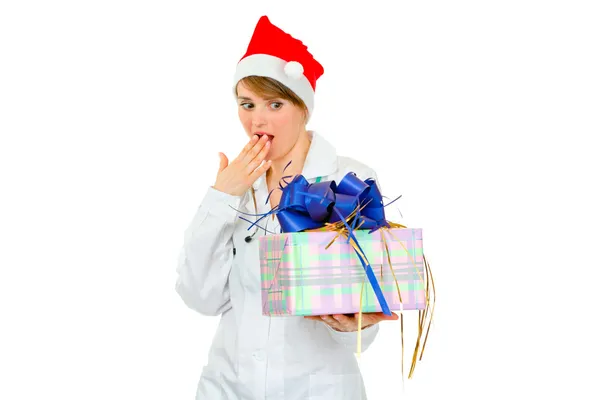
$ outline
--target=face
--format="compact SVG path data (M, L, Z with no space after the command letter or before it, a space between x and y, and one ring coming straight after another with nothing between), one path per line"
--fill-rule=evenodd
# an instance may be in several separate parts
M304 111L289 101L281 98L274 98L266 99L258 96L246 88L242 82L238 84L237 88L238 96L238 114L245 131L249 138L256 134L268 134L271 138L271 146L267 159L275 160L284 156L294 147L300 135L304 130L305 125L304 121L305 115Z

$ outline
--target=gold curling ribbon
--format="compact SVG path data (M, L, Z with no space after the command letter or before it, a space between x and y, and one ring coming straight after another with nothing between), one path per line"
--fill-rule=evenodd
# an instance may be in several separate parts
M414 259L404 244L394 236L390 229L406 229L406 226L394 222L386 221L391 227L383 227L379 228L381 239L384 245L388 262L396 287L401 305L400 314L401 342L401 366L403 385L404 383L404 324L403 315L404 311L401 293L397 279L392 266L390 252L385 236L386 231L400 243L412 261L421 282L424 286L425 296L425 310L419 310L418 323L418 334L412 358L411 367L409 372L408 379L412 378L416 367L417 359L420 361L423 355L433 317L433 312L435 305L435 288L433 278L430 267L424 254L423 255L425 274L424 278L417 267ZM348 231L343 221L339 221L335 223L325 223L324 227L304 231L306 232L327 231L332 231L337 233L335 237L328 243L325 249L329 248L340 236L348 239ZM361 354L362 310L363 294L365 282L363 281L361 285L361 291L359 303L357 342L357 348L356 355L359 359ZM358 247L351 237L350 244L355 250L357 255L363 259L367 264L367 257ZM425 337L421 346L421 340L427 318L429 316L429 321ZM433 305L431 305L429 290L430 281L433 293ZM350 221L359 209L358 209L348 216L346 222ZM383 277L383 264L380 270L380 276ZM361 223L354 230L360 229ZM366 207L365 203L360 209ZM417 357L420 348L420 356Z
M408 378L411 379L414 373L416 367L417 357L420 347L421 349L421 354L419 358L418 356L419 362L422 358L432 321L436 298L434 281L432 272L424 254L423 255L423 259L425 274L426 274L425 281L419 271L417 270L421 282L424 283L425 301L425 310L419 310L418 334L412 359L411 366ZM426 334L421 347L421 339L426 321L429 315L429 321ZM416 264L410 253L403 243L396 238L403 247L412 260L414 265L416 266ZM429 284L431 283L432 290L433 292L433 305L430 299ZM396 227L400 224L390 223L390 227ZM394 237L393 232L389 231L390 235Z

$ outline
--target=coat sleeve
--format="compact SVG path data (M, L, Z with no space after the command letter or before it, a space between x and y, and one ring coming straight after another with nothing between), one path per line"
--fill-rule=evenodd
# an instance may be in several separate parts
M325 324L333 339L351 351L356 351L357 346L358 332L340 332L335 330L323 322ZM366 351L374 341L379 331L379 323L377 323L361 330L361 352Z
M177 269L176 291L188 307L204 315L215 316L227 311L231 306L228 280L233 260L233 237L234 225L242 196L234 196L209 187L191 222L185 231L183 246L180 251Z

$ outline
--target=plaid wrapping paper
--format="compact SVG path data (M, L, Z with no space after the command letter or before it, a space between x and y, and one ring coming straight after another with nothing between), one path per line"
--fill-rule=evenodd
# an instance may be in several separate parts
M381 308L356 252L344 237L339 236L329 248L325 248L337 234L336 232L301 232L262 236L259 239L263 315L280 316L300 316L355 313L359 312L361 286L364 281L362 312L380 312ZM354 234L375 274L390 310L425 310L425 294L424 285L425 273L423 261L422 229L400 228L399 229L379 230L369 234L369 230L355 230ZM398 296L398 291L388 260L384 242L381 237L383 231L388 248L391 262L402 296L402 304Z

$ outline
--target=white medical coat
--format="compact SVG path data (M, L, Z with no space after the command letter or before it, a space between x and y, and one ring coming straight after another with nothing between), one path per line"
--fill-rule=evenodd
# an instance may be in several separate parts
M355 357L357 332L337 332L323 322L299 317L271 317L262 315L258 238L265 231L259 229L249 244L244 239L255 230L248 231L249 223L241 219L237 211L255 214L268 212L271 204L265 204L268 194L265 173L254 184L258 213L254 209L254 203L249 189L243 196L232 196L209 187L185 234L177 270L176 290L187 306L203 315L220 316L220 321L209 352L208 363L203 368L197 389L196 399L211 400L305 400L366 400L363 380ZM316 132L308 131L312 138L302 174L312 184L317 177L338 182L349 172L355 172L360 179L377 178L375 172L365 165L349 157L338 156L334 147ZM377 335L380 326L376 324L362 330L362 351L366 350ZM269 216L259 224L272 232L279 233L279 224ZM252 221L253 216L244 216Z

